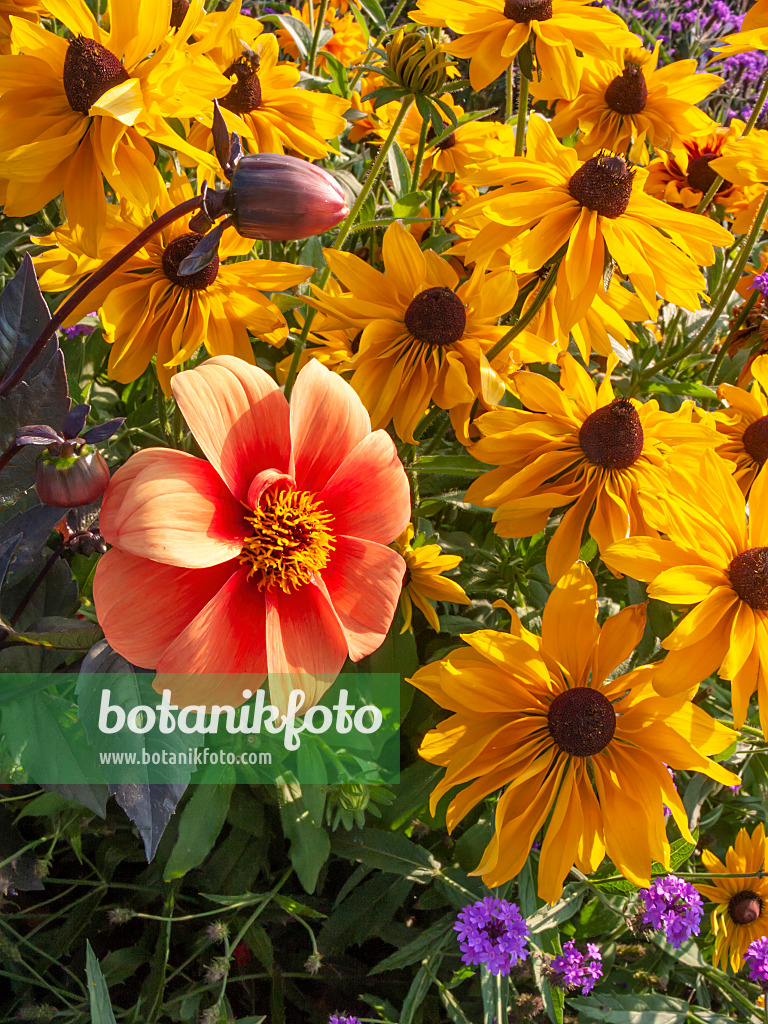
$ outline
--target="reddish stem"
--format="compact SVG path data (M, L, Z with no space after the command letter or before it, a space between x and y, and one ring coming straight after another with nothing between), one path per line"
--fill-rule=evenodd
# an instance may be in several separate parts
M42 352L56 331L94 289L144 246L149 239L175 221L191 213L202 205L203 195L187 200L161 216L149 225L134 239L83 282L55 312L46 326L14 371L0 383L0 397L8 393L23 380L25 374Z

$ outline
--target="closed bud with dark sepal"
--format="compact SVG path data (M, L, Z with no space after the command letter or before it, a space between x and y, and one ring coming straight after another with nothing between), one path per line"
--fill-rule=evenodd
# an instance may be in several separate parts
M36 469L36 488L40 499L43 503L53 507L69 508L91 503L104 493L110 479L109 467L101 453L91 444L64 443L47 450L38 457Z

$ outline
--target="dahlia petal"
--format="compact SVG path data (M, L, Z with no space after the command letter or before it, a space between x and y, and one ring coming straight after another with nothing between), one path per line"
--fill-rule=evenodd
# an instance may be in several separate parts
M383 642L391 625L400 596L405 563L398 553L380 544L354 537L340 536L337 540L330 563L322 573L322 579L346 635L350 658L355 661L375 651Z
M264 371L233 356L223 355L208 360L196 368L178 373L173 379L171 386L182 413L205 455L218 472L236 498L245 503L251 482L260 471L270 469L288 472L290 456L289 410L287 402L274 381Z
M345 535L388 544L402 532L410 516L410 491L408 481L392 440L382 429L367 436L353 449L326 484L318 497L335 518L333 528L337 535Z
M212 466L208 463L189 454L169 449L144 449L131 457L114 475L105 494L100 515L100 528L106 540L127 553L184 568L202 568L227 561L240 553L247 530L242 507L232 496Z
M266 636L271 702L285 714L291 689L301 689L305 695L305 702L300 711L305 712L320 701L341 671L348 653L347 638L332 605L317 585L310 583L288 595L277 589L266 593Z
M239 567L235 560L204 568L182 568L140 558L113 547L99 560L93 582L93 597L99 624L112 648L135 665L154 669L166 650ZM159 593L166 597L161 614L155 614L148 606L148 598Z
M300 489L319 493L353 449L371 432L370 418L360 399L346 381L326 368L318 360L311 360L298 375L291 399L290 424L292 447L293 474Z
M265 594L247 579L247 569L241 566L214 595L167 649L157 665L158 674L152 686L159 692L166 688L171 690L173 703L179 705L225 703L237 706L244 702L242 691L245 686L252 691L262 685L267 669L265 634Z

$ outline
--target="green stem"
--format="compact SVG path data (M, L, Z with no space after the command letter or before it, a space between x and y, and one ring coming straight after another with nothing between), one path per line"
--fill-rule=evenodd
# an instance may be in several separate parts
M734 336L746 319L750 311L755 304L760 293L755 288L752 294L743 307L732 327L727 338L723 342L716 358L710 370L707 380L707 384L711 384L715 379L728 350L730 337Z
M312 41L308 56L307 65L307 70L310 75L314 75L316 61L319 44L319 37L324 24L326 11L328 4L328 0L320 0L316 21L314 28ZM312 1L309 6L311 16L313 12L314 6Z
M745 137L751 132L768 97L768 75L767 73L764 82L757 100L754 105L753 110L742 134L741 138ZM700 202L694 213L701 213L706 210L725 180L722 176L718 176L713 182L709 189Z
M502 977L500 974L495 976L496 1000L497 1004L496 1013L496 1018L497 1022L503 1022L508 1019L503 992Z
M419 180L424 156L426 141L429 125L427 121L423 121L420 133L417 151L412 173L412 190L416 192L419 188Z
M555 285L561 257L556 263L551 266L546 279L533 302L526 313L522 315L518 320L497 343L493 345L486 355L489 364L504 348L511 341L535 319Z
M766 192L749 235L745 238L742 251L735 264L732 272L721 291L709 317L702 328L685 348L679 352L660 361L641 374L632 390L635 394L641 383L657 373L662 369L678 363L683 359L699 350L718 320L739 280L749 258L768 211L768 192Z
M331 248L338 251L344 243L377 179L407 113L414 101L414 95L409 95L404 98L397 116L368 173L355 203L341 226L338 234ZM311 306L307 312L299 339L295 348L286 380L284 391L285 397L289 399L297 373L301 356L316 310ZM327 283L331 273L330 266L326 264L317 286L322 290Z
M505 79L505 114L504 119L505 123L509 123L512 118L512 106L514 83L514 63L511 63L507 69Z
M515 156L522 156L524 150L526 134L528 109L529 81L521 71L519 93L515 145Z

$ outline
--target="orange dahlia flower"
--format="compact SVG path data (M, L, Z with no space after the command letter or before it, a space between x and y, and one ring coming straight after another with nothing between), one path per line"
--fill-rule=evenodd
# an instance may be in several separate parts
M391 438L382 430L371 432L369 416L348 383L313 359L298 376L290 406L274 381L264 371L232 356L219 356L173 377L173 394L207 461L181 451L155 448L137 452L115 473L104 498L99 525L112 549L100 560L94 581L94 600L99 621L112 648L137 665L157 669L156 689L169 688L176 704L242 704L243 673L252 691L269 675L271 701L285 710L290 689L298 687L306 693L306 708L316 703L336 678L348 655L354 662L376 650L384 640L397 607L406 563L388 544L402 532L410 515L409 484ZM160 594L162 610L147 607Z

